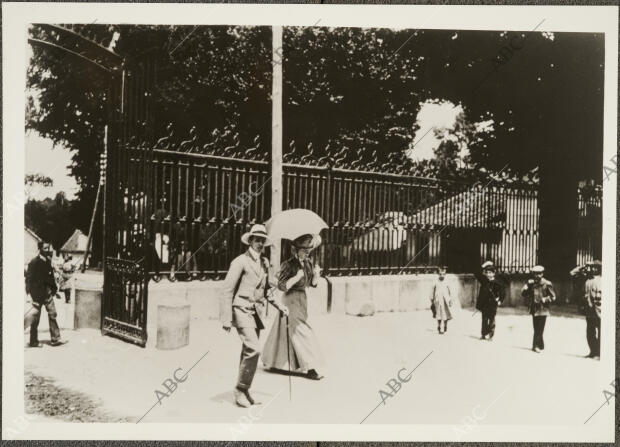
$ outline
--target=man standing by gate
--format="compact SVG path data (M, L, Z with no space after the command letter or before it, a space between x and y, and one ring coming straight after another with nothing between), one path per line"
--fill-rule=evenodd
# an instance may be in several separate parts
M249 246L246 252L240 255L232 261L224 283L220 306L220 318L224 331L229 332L232 325L236 328L242 342L242 349L237 384L234 393L235 402L238 406L245 407L261 403L252 397L249 391L257 368L260 352L259 338L260 330L265 328L264 322L264 308L266 299L283 314L288 316L288 311L286 307L276 302L268 291L271 287L270 281L269 262L262 254L264 247L270 244L265 227L261 225L253 225L250 232L243 234L240 241Z
M67 343L60 340L60 331L56 318L57 314L54 302L54 297L57 291L57 286L54 277L54 271L51 263L52 253L52 248L50 243L46 242L39 242L38 246L39 250L39 254L29 262L26 275L26 291L32 298L32 321L30 327L30 347L42 347L38 340L38 328L42 306L45 306L48 316L51 341L51 346L57 346Z

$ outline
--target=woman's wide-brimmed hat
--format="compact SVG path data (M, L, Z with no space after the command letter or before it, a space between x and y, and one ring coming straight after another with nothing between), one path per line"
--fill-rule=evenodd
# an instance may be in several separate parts
M312 250L318 247L322 242L322 238L318 235L307 234L301 236L297 238L293 241L293 246L298 249L305 249Z
M251 236L260 237L266 240L264 246L268 246L272 244L272 240L268 237L266 227L260 224L256 224L251 227L250 231L242 235L241 240L243 244L249 245L249 239Z

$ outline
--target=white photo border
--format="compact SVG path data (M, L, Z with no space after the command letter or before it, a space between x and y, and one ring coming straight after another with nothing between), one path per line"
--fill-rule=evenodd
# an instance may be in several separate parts
M617 152L618 6L495 6L379 5L177 4L95 3L3 3L3 113L4 121L3 144L3 213L4 218L3 247L4 270L3 279L3 438L6 439L7 422L24 414L24 369L23 334L19 315L23 310L23 302L15 296L23 294L23 208L11 211L12 198L23 196L25 102L27 58L27 26L31 23L93 23L162 24L313 26L320 18L321 26L382 27L410 29L491 30L530 30L544 18L545 22L538 31L605 33L604 119L604 141L603 160L607 163ZM451 426L429 425L255 424L239 440L283 441L457 441ZM231 427L236 424L140 424L62 423L31 423L19 439L227 440L231 438ZM600 384L603 390L616 375L616 195L616 176L604 182L603 219L603 331ZM615 407L602 410L588 425L568 426L480 426L466 441L587 442L613 442L615 438Z

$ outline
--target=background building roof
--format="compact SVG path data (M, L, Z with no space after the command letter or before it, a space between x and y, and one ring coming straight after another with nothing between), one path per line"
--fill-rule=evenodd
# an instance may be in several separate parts
M74 232L60 249L61 252L85 252L88 240L87 236L82 233L78 228Z

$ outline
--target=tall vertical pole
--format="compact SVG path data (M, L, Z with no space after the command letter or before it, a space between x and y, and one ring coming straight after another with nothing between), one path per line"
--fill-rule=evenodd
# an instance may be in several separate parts
M102 187L105 182L105 166L107 154L107 124L104 128L104 132L103 153L100 159L100 178L97 189L94 207L89 226L88 236L81 269L81 273L85 273L88 257L91 251L91 247L93 238L93 230L96 216L102 191Z
M103 196L102 209L102 252L101 263L102 271L105 272L106 249L107 249L106 229L107 217L106 213L107 205L107 179L109 171L108 166L108 135L109 123L104 128L104 145L103 149L105 154L105 160L106 164L104 174L103 190L102 192Z
M282 85L282 65L283 61L282 50L282 26L272 26L272 65L273 69L272 78L272 137L271 160L271 215L273 216L282 210L283 196L282 150L283 133L282 118L282 96L283 92ZM271 249L271 264L277 269L280 264L281 241L277 239Z

